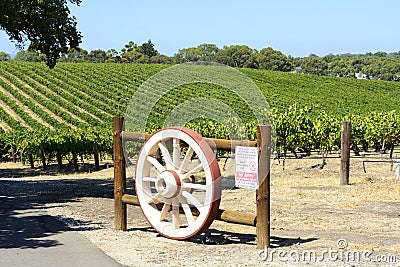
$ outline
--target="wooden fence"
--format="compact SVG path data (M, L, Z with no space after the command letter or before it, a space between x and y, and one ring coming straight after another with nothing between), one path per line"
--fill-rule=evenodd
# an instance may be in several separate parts
M228 140L204 138L208 143L215 148L222 150L234 150L236 146L247 146L258 147L259 155L259 164L258 177L260 182L256 194L256 214L245 213L237 211L220 209L217 214L215 219L231 223L253 226L256 226L257 244L257 249L263 249L270 246L270 169L271 147L271 126L258 126L258 130L257 141L252 141ZM114 119L114 131L113 135L114 141L114 201L115 223L115 229L127 231L127 204L134 205L140 205L136 196L127 194L126 185L126 164L123 149L123 141L143 141L143 133L126 132L123 128L124 118L118 117ZM146 140L149 135L145 135Z

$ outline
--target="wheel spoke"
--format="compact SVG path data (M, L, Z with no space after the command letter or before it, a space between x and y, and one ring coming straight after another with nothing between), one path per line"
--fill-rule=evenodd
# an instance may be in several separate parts
M143 181L146 182L156 182L156 179L158 178L150 177L143 177Z
M164 203L163 207L161 211L160 220L160 222L164 220L165 219L168 212L170 208L170 204L168 203Z
M189 202L196 207L199 212L202 213L203 209L204 206L190 193L186 191L184 191L182 192L182 196L184 196L187 200Z
M195 167L191 170L183 175L182 180L184 180L194 173L199 171L204 168L203 167L202 163L201 162L200 164Z
M193 148L189 146L189 147L187 151L180 167L179 168L181 171L185 169L186 168L188 163L189 163L192 156L194 152Z
M165 163L166 163L167 169L174 169L171 157L169 152L166 146L161 142L157 144L158 145L161 151L161 153Z
M158 193L151 197L153 198L147 203L149 204L153 204L157 201L159 200L157 199L162 193L162 191L159 191Z
M188 225L189 227L195 223L195 220L190 208L190 207L187 202L184 198L181 198L181 204L187 219Z
M179 229L180 227L179 209L179 200L176 198L175 197L172 201L172 225L173 229Z
M180 147L180 143L179 139L175 138L173 140L173 164L175 168L178 166L180 158L180 151L181 153Z
M159 173L160 173L166 170L164 166L163 167L159 161L155 158L150 156L147 156L147 161L149 161L156 169Z
M182 183L182 187L185 188L195 189L200 190L204 190L204 192L207 188L207 185L202 184L190 183Z

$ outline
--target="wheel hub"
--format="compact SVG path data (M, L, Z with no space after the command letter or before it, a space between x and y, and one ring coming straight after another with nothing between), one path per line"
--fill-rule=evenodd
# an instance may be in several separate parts
M159 176L157 177L156 182L156 188L159 193L161 193L160 197L161 196L168 199L171 198L178 196L181 190L181 182L179 176L175 171L171 170L166 170L162 172L161 172Z

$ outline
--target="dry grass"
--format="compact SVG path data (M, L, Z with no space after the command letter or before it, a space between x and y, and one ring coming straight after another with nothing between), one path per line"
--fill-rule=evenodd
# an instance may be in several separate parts
M271 223L272 235L283 237L317 238L316 240L302 245L306 247L320 247L335 246L336 239L343 238L347 240L351 249L362 249L391 251L400 254L400 181L396 180L394 170L390 171L390 163L367 163L367 173L363 172L362 162L365 158L351 158L350 186L339 186L340 172L340 158L329 158L324 169L310 168L316 164L321 163L321 159L291 159L285 161L285 171L281 170L283 165L274 160L271 171ZM245 189L237 189L225 194L222 201L222 208L228 209L233 207L237 210L255 213L255 193ZM231 162L227 169L231 170L234 166ZM231 227L232 230L238 230Z
M285 163L285 171L282 170L282 161L279 165L277 160L273 160L271 172L271 230L273 237L282 240L273 245L295 246L301 249L315 249L336 248L336 241L340 238L346 239L349 244L349 249L384 251L400 254L400 181L396 180L394 170L390 171L390 163L367 163L366 168L368 173L364 173L362 163L366 158L351 158L350 186L339 186L339 178L340 158L329 158L324 169L310 168L316 164L321 163L321 159L288 159ZM224 193L220 208L255 213L255 192L244 189L234 189ZM78 174L65 174L54 175L54 173L35 170L32 179L41 178L52 179L63 178L87 178L94 179L109 178L113 176L113 168L93 172L89 171ZM222 231L255 235L255 227L244 226L215 221L210 228ZM19 164L3 163L0 166L0 175L14 171L21 176L25 173L29 176L30 171ZM222 173L224 177L232 177L234 166L234 161L228 161L226 168ZM133 220L137 222L142 216L139 211ZM299 240L297 246L294 240Z

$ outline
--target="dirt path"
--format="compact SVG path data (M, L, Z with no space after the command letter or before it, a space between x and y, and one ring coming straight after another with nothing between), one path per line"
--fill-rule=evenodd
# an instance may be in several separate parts
M4 111L8 113L11 117L20 122L21 124L29 129L31 129L31 127L16 113L5 103L0 99L0 105Z
M293 266L294 255L312 251L316 253L318 257L327 256L324 251L339 251L343 253L368 252L370 257L376 260L378 256L384 256L390 260L393 255L400 263L400 182L394 179L394 173L386 163L370 164L365 174L361 164L365 158L351 159L350 186L339 186L339 158L329 158L324 170L310 167L320 163L321 159L286 160L286 170L282 172L282 165L275 160L272 165L271 214L272 249L266 252L291 254L293 258L279 259L276 254L274 260L264 258L263 253L255 249L256 237L254 227L231 224L215 220L206 233L186 241L174 241L159 236L149 225L144 218L139 207L128 206L128 232L113 231L113 169L105 169L99 172L64 176L46 176L45 172L37 176L20 180L15 178L7 181L0 179L0 195L22 194L21 185L37 200L33 202L71 227L79 231L106 253L127 266L143 266L143 261L149 266L159 265L166 266L267 266ZM236 189L224 192L221 208L251 212L255 212L255 193L244 189ZM356 262L343 258L325 258L322 262L308 260L296 262L296 266L336 266L367 264L377 267L377 263L370 264L365 257ZM21 168L6 172L9 167L0 164L0 176L22 174L25 169ZM224 179L232 179L233 162L228 162L226 167L227 171L223 171ZM339 239L346 247L340 250L337 243ZM387 266L398 266L391 261ZM127 184L132 185L131 178Z
M1 121L0 123L0 127L5 131L7 131L5 132L11 131L12 128L7 124L5 122Z
M20 101L16 98L9 92L7 90L0 86L0 91L6 95L12 100L16 102L17 105L24 109L24 111L28 113L31 117L43 125L52 129L54 128L49 124L46 122L29 108L29 107L25 105ZM18 90L18 88L17 88L7 80L4 80L0 75L0 79L2 79L15 89Z

